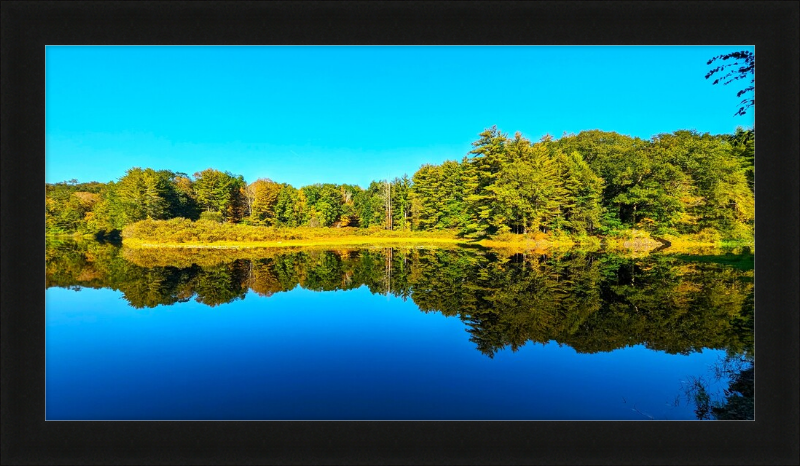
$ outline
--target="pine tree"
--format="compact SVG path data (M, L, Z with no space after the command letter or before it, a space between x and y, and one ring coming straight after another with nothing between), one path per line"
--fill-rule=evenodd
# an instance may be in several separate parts
M463 181L466 205L466 221L460 233L469 237L481 237L493 234L497 231L498 216L503 214L494 211L498 208L496 193L487 188L493 185L502 166L504 161L508 138L494 126L480 134L480 139L473 143L474 148L470 153L473 157L465 158L463 162Z
M423 230L429 230L437 228L440 224L440 218L443 212L442 195L442 187L441 183L442 179L440 166L425 164L412 176L412 185L410 195L414 213L413 220L416 229Z
M194 191L199 205L205 212L216 212L222 214L224 218L230 221L238 221L243 214L245 203L243 189L245 185L243 176L235 176L229 172L223 172L211 168L195 173Z

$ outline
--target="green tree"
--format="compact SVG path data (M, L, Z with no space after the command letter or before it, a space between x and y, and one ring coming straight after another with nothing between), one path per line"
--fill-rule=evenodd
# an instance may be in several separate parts
M377 181L372 181L367 189L358 193L354 199L354 207L359 217L359 226L366 228L372 226L385 226L386 222L385 213L385 183Z
M340 187L342 201L341 212L341 226L354 227L360 226L360 220L359 209L357 202L360 194L363 190L357 185L340 185Z
M497 219L499 215L496 211L498 207L496 193L486 188L493 185L504 162L506 147L508 140L507 136L499 131L495 126L480 133L480 139L472 144L475 148L469 153L474 156L463 159L463 182L466 206L465 217L466 221L460 233L469 237L481 237L494 234L497 230Z
M439 229L460 229L466 223L463 178L463 165L455 161L446 161L441 165L423 165L412 177L408 192L409 208L411 212L411 222L414 230Z
M114 183L109 183L103 195L103 200L98 204L95 224L98 229L115 229L120 230L127 224L146 219L167 219L173 217L176 211L181 211L178 200L180 196L173 181L175 176L173 172L166 170L157 171L150 168L143 169L136 166L128 170L124 176Z
M606 132L598 130L592 130L569 135L565 135L555 143L555 147L566 154L578 153L589 166L604 182L602 205L606 210L604 223L624 224L630 225L631 208L622 204L617 197L642 180L647 172L646 164L641 153L649 143L641 139L619 134L614 132Z
M275 209L277 226L296 227L302 225L303 220L305 213L305 200L304 195L301 199L302 192L287 184L282 184L277 197Z
M281 185L271 180L261 178L247 186L245 196L247 217L250 223L261 225L274 225L277 223L276 210L279 195L281 191Z
M411 200L410 191L411 181L405 173L402 178L396 178L391 182L390 201L392 205L391 211L393 219L392 224L394 230L401 230L403 231L411 229Z
M325 184L316 184L302 187L301 192L305 195L307 206L305 223L312 227L320 226L329 227L338 222L342 213L342 208L344 201L342 191L339 186L327 183Z
M751 191L754 191L754 179L755 137L753 128L745 129L738 126L734 134L726 137L731 146L731 154L740 161L743 170L748 182Z
M199 216L199 210L192 180L184 173L176 173L172 181L174 188L174 199L172 203L172 216L196 220Z
M245 202L243 192L245 185L242 175L236 176L229 172L223 172L210 168L199 172L195 173L194 189L197 202L201 209L210 212L217 212L223 215L223 218L229 221L235 221L241 218Z
M501 168L492 184L486 186L485 192L492 193L485 199L492 199L494 204L492 211L487 217L495 232L504 232L527 233L528 231L545 230L554 225L558 225L558 219L563 219L563 210L566 200L559 176L558 167L550 156L546 141L533 145L518 132L512 141L508 142L506 156L501 162Z
M600 225L602 212L602 194L604 183L602 179L591 169L578 152L574 152L568 156L556 149L553 160L557 168L558 176L561 180L561 187L564 193L564 202L559 208L559 212L563 218L563 224L575 233L592 233Z
M102 199L102 194L106 185L97 182L79 183L75 180L70 181L45 185L45 210L46 232L51 233L62 233L89 232L93 231L91 227L96 206Z
M425 164L418 169L412 177L412 185L410 191L412 218L415 229L422 230L435 229L440 223L440 219L443 214L444 208L441 197L442 189L442 175L441 171L442 167L429 164Z
M678 172L662 174L660 182L667 188L667 193L675 203L680 203L683 220L677 225L682 232L694 233L705 228L714 228L730 236L746 237L748 229L754 215L753 193L748 187L745 171L727 139L690 131L681 130L670 134L664 134L654 137L650 156L655 162L657 169Z
M463 227L466 221L466 214L465 197L463 181L463 165L455 161L445 161L441 166L441 189L439 192L442 199L442 215L439 222L440 227L446 229L459 229Z

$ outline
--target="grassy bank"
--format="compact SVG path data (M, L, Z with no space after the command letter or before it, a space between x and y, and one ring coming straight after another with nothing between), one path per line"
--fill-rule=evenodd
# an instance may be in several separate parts
M326 246L334 247L347 245L398 244L452 244L469 242L449 231L429 232L391 231L378 229L342 228L312 228L308 227L280 228L239 224L228 224L202 220L194 222L184 219L174 219L165 221L146 220L129 225L121 232L125 246L134 247L243 249L258 248Z
M480 240L459 237L455 231L440 230L434 231L396 231L347 227L339 228L280 228L239 224L231 224L200 220L195 222L181 218L164 221L146 220L129 225L122 232L123 243L128 247L136 248L227 249L252 249L306 247L323 247L334 248L352 246L376 246L380 247L411 246L477 245L492 248L520 251L566 250L576 248L583 250L636 251L646 252L656 249L667 249L671 252L684 253L706 253L711 249L721 248L726 244L718 234L712 235L707 232L701 234L677 236L671 235L655 238L644 230L626 230L605 237L568 235L559 233L503 234Z
M75 240L84 239L90 239L95 238L95 234L88 233L74 232L46 232L45 235L46 238L60 239L77 239Z
M170 248L193 249L242 249L302 247L323 246L330 247L366 245L381 245L387 247L394 245L408 245L465 244L469 241L456 238L397 237L383 237L357 236L320 237L297 239L252 241L242 241L222 240L207 242L159 242L147 241L134 238L123 239L124 246L136 248Z
M305 247L325 247L334 248L350 246L412 246L477 245L485 247L524 251L531 250L569 249L578 246L587 249L598 249L601 243L599 238L585 236L577 237L539 233L527 235L505 234L481 240L459 237L455 231L440 230L434 231L393 231L380 229L342 228L280 228L201 221L194 222L183 219L174 219L166 221L146 220L129 225L122 232L123 242L129 248L233 249L251 249Z

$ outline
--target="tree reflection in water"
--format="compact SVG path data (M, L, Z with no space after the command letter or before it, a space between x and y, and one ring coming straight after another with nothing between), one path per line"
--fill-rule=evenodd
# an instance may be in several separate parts
M754 420L754 360L751 354L741 354L733 355L729 354L724 360L718 362L712 369L709 378L702 376L692 376L687 380L683 389L683 394L687 402L694 407L696 418L702 420ZM717 393L712 392L710 385L721 380L725 380L728 387Z
M113 244L93 242L50 241L47 248L46 287L109 288L120 291L133 308L146 308L194 300L212 307L246 297L248 290L266 297L299 287L315 291L349 290L365 286L372 292L411 299L422 312L437 312L463 320L478 350L490 357L503 348L515 350L529 342L568 344L580 353L606 352L636 344L673 354L688 354L706 348L727 350L729 354L753 354L753 285L752 254L698 258L661 254L632 258L608 254L574 252L539 255L466 248L442 249L377 249L236 251L232 250L127 249Z

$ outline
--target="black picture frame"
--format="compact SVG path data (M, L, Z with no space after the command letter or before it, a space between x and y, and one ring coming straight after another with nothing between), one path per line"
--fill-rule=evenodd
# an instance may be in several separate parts
M798 80L799 6L793 2L461 2L446 3L396 2L6 2L2 3L2 107L0 224L2 385L2 464L305 464L326 463L425 464L429 463L524 464L796 464L798 460L798 372L799 218ZM735 422L223 422L44 422L44 216L40 213L44 200L44 46L58 44L251 44L333 44L718 45L754 45L758 57L756 175L756 420Z

